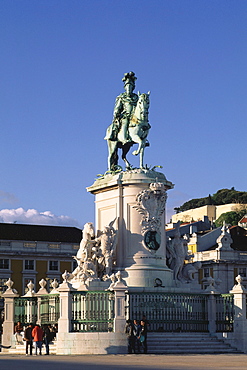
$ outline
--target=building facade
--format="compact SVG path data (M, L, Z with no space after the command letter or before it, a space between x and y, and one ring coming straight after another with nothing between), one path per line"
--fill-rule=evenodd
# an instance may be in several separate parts
M65 270L72 271L76 264L72 257L77 253L81 239L81 230L74 227L14 224L0 223L0 297L6 288L5 283L9 278L15 282L15 289L22 295L26 294L27 284L30 280L34 283L35 291L40 288L38 283L42 278L46 278L48 290L50 281L56 279L59 283L61 280L61 275Z

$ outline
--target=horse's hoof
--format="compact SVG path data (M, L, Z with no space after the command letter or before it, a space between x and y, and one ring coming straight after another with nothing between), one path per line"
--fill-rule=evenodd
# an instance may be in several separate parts
M131 153L134 155L138 155L138 151L136 150Z

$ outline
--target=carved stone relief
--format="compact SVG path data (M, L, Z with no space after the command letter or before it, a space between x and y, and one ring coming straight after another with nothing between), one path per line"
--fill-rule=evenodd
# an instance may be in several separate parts
M161 218L165 210L167 195L164 184L159 182L154 182L156 183L151 183L149 189L139 192L136 197L137 205L133 207L142 215L141 225L142 227L141 232L143 236L143 246L149 251L153 253L158 250L161 244Z

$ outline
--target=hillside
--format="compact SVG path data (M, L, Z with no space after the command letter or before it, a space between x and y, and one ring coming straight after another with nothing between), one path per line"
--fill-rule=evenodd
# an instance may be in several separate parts
M177 213L200 207L207 205L219 205L228 204L232 203L247 204L247 192L235 190L233 186L231 189L222 189L218 190L215 194L211 195L209 194L207 197L189 200L179 207L175 208L174 209Z

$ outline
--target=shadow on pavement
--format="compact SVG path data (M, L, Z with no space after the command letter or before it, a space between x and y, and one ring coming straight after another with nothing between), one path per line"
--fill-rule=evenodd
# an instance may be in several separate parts
M139 369L150 370L157 370L161 369L168 370L241 370L246 369L247 355L243 354L216 355L153 355L149 354L145 355L97 355L63 356L58 355L44 356L31 356L0 354L0 370L69 370L135 370Z
M111 355L100 356L100 359L95 356L92 355L90 359L83 356L52 356L48 357L46 356L28 357L20 355L16 355L10 356L9 354L7 359L4 355L0 355L0 370L51 370L71 370L69 369L78 370L135 370L139 369L152 370L156 369L175 370L191 370L190 366L181 368L181 367L166 365L164 360L164 364L157 364L155 355L128 355L119 356ZM113 361L111 365L111 356Z

